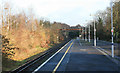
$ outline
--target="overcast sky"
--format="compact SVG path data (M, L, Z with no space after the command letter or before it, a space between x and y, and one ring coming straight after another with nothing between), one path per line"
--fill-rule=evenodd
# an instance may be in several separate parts
M106 7L110 6L110 0L4 0L6 1L10 1L10 2L12 5L14 12L17 12L18 9L18 11L20 10L24 10L27 14L28 9L31 8L32 8L34 13L35 13L36 17L39 18L44 17L52 22L54 21L66 23L72 26L74 25L81 24L82 24L82 25L86 23L86 19L87 21L92 20L92 17L90 17L90 14L94 14L99 10L105 10L106 8Z

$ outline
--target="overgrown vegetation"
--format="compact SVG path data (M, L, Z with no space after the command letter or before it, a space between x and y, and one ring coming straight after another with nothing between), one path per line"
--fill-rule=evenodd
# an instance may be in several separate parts
M51 23L50 21L43 19L39 19L35 18L33 13L31 12L30 12L31 14L30 15L26 15L24 12L17 14L12 14L10 13L10 9L11 9L9 4L7 2L4 7L7 7L2 11L6 12L2 14L2 35L1 33L2 39L2 49L3 67L3 71L8 71L12 69L17 67L23 63L24 63L28 60L27 59L35 55L45 51L49 49L50 48L55 44L59 43L69 38L69 32L58 30L59 29L65 29L70 28L70 26L64 23L61 23L57 22Z

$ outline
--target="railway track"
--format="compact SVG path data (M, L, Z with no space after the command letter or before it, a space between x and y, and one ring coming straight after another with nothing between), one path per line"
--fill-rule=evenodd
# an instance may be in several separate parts
M28 62L20 66L19 67L13 70L10 73L23 73L23 72L26 73L26 72L32 72L33 70L36 69L38 66L41 65L46 59L49 58L52 54L54 54L55 52L60 49L51 48L49 50L46 51L41 55L40 56L32 60L28 61ZM64 43L62 45L59 46L59 48L61 48L64 44L67 43L67 42ZM57 47L58 48L58 47Z

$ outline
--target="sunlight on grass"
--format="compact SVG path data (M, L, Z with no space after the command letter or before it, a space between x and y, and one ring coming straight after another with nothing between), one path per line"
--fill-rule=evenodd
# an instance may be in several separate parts
M24 52L20 53L17 53L17 50L15 56L10 59L6 58L3 57L3 61L5 62L3 62L4 68L3 66L3 71L8 71L12 70L25 63L28 61L33 59L41 55L42 53L41 52L48 50L45 48L36 48L36 50L35 48L33 53L33 50L30 50L29 53ZM30 55L30 53L31 53L31 54Z

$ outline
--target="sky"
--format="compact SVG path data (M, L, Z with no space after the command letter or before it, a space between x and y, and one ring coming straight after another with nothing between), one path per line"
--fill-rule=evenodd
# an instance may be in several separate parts
M93 19L94 18L90 16L90 14L94 14L98 11L100 10L102 11L106 9L106 7L109 7L110 5L110 0L2 0L5 1L9 1L9 4L10 2L12 7L13 12L19 13L20 9L21 11L23 10L27 13L29 14L29 9L32 9L33 11L33 12L37 18L41 18L42 17L53 22L55 21L64 23L68 24L72 26L79 24L84 25L86 25L87 21L89 21Z

